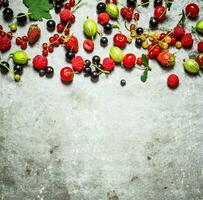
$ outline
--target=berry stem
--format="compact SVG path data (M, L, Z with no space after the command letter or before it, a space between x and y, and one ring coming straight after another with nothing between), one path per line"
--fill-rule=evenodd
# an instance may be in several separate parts
M17 19L22 17L31 15L31 13L26 13L18 16L14 16L13 19Z
M110 72L105 70L102 70L101 68L94 64L91 65L93 66L99 70L103 73L110 74Z

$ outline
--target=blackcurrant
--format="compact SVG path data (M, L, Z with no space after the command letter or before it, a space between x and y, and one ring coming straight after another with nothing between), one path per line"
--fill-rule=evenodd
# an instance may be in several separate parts
M126 85L126 80L124 79L123 78L120 82L120 84L122 87Z
M100 62L100 57L96 55L94 57L93 55L92 62L95 64L99 64Z
M7 68L10 68L9 63L4 61L3 61L0 63L0 70L2 74L5 74L8 73L8 69ZM5 67L5 66L7 66ZM6 67L8 67L6 68Z
M46 77L49 78L53 77L54 73L54 68L50 66L49 66L45 69L46 73Z
M22 75L23 71L23 66L21 65L15 65L13 68L15 74L17 74Z
M97 9L97 13L100 13L105 12L106 8L106 4L102 2L100 2L99 4L98 2L96 9Z
M21 26L26 24L27 20L27 15L26 17L25 13L20 13L17 15L17 19L18 25L22 25Z
M46 70L42 69L40 70L39 71L39 76L42 77L46 74Z
M154 0L154 7L157 7L162 5L163 4L163 0Z
M100 70L101 69L102 69L103 69L103 65L99 63L98 65L97 63L97 67L98 67L97 69L95 66L95 70L98 72L100 72ZM101 68L99 69L98 68Z
M10 21L13 17L13 10L10 8L5 8L3 11L3 16L5 20Z
M3 3L3 7L8 7L9 5L9 0L4 0Z
M158 20L156 18L152 17L151 16L149 23L150 28L156 28L158 25Z
M104 32L108 34L111 33L112 29L112 25L110 23L106 23L108 24L104 25Z
M50 31L54 31L55 29L56 24L54 20L48 20L46 24L47 25L47 29Z
M87 59L85 61L85 66L88 67L91 65L91 61Z
M91 76L91 80L94 82L98 81L99 76L97 71L92 71Z
M65 58L69 61L70 61L75 57L75 53L74 52L70 52L68 51L65 56L67 57Z
M100 40L100 45L104 47L106 47L108 44L108 38L106 37L102 37Z
M138 47L141 47L142 45L142 40L139 38L138 37L135 41L135 45Z
M142 27L138 27L136 30L136 32L138 35L142 35L144 31Z
M132 7L136 7L137 0L127 0L127 7L131 6Z
M85 76L87 76L91 75L92 70L91 67L87 66L85 66L83 70L83 71L85 74Z
M54 10L55 8L55 13L58 13L56 14L60 13L61 9L61 5L59 4L55 4Z

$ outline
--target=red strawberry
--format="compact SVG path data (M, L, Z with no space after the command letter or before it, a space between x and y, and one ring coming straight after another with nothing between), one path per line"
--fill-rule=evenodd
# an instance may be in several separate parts
M183 26L181 25L177 25L174 29L174 36L178 38L182 38L185 33L185 30Z
M71 10L67 9L65 9L61 11L60 14L60 20L63 22L67 22L71 19L72 15L72 14Z
M48 59L45 57L41 55L38 55L34 57L32 63L33 63L33 67L37 70L45 69L48 65Z
M37 24L34 24L30 26L28 31L27 34L28 41L30 45L32 45L36 43L39 39L41 34L41 31Z
M78 39L74 36L68 36L65 40L64 44L67 49L72 51L76 53L78 52L79 47L78 43Z
M6 36L2 36L4 37L0 37L0 50L1 52L5 52L11 48L11 40Z
M159 55L157 57L158 62L162 65L160 66L167 67L173 67L175 63L175 58L174 54L171 53L167 51L166 51L159 53Z
M108 71L112 71L114 69L115 65L114 59L113 61L111 58L105 58L103 61L103 69Z
M71 61L72 67L74 70L79 72L83 70L85 63L82 57L81 56L78 56L74 57Z
M106 13L100 13L98 16L98 22L102 25L104 25L108 23L110 19L110 16Z
M186 33L182 38L181 42L182 42L183 47L189 48L193 46L193 41L192 34L190 33Z

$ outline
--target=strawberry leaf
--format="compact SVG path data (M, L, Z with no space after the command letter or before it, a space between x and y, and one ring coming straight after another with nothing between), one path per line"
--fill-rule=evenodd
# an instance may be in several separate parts
M32 20L40 20L40 22L43 18L47 19L50 19L51 17L50 12L49 14L49 10L53 8L53 4L48 1L50 0L23 0L24 5L28 8L28 12L31 14L29 15Z

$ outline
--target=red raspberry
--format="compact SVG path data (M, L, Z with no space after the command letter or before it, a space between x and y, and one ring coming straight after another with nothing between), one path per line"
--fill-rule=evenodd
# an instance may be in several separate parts
M203 53L203 41L200 41L198 44L198 51L201 53Z
M92 40L88 39L86 39L85 41L84 39L83 46L84 50L86 50L88 52L92 52L94 49L94 42Z
M77 56L75 57L71 60L72 68L76 71L81 72L83 70L85 63L82 57L81 56Z
M174 29L174 36L180 39L182 38L185 33L185 30L183 26L181 25L177 25Z
M109 15L106 13L100 13L98 16L98 22L102 25L104 25L108 23L110 19Z
M48 65L48 61L47 58L41 55L38 55L34 57L32 63L33 63L33 67L37 70L45 69Z
M67 9L65 9L61 11L59 15L60 16L60 20L63 22L68 22L71 18L72 14L71 10Z
M11 40L6 36L4 36L0 38L0 50L1 52L5 52L9 50L11 47Z
M102 65L103 63L103 69L107 71L112 71L114 69L115 65L114 59L113 61L111 58L106 58L104 59Z
M188 33L186 33L182 38L181 42L182 42L183 47L189 48L193 46L193 41L192 34Z
M171 87L169 88L174 89L178 87L179 83L179 78L176 74L173 74L169 75L169 76L167 80L167 83L168 87Z

